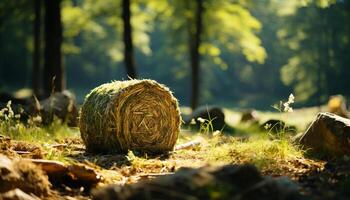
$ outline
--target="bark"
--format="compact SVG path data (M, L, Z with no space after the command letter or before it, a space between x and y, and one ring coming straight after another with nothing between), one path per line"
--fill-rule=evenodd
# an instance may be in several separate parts
M137 75L135 67L134 53L133 49L132 32L131 22L130 21L131 17L130 4L130 0L123 0L122 3L122 17L124 29L123 35L124 45L124 60L126 68L127 75L131 78L137 78Z
M199 49L201 42L201 37L203 25L203 21L202 17L204 9L203 6L203 0L196 0L197 7L196 11L195 22L195 29L194 33L190 33L190 50L192 77L191 83L192 87L191 102L191 108L194 110L198 105L199 95L199 86L200 82L199 78L200 64L200 58Z
M60 0L45 0L45 53L44 76L44 95L49 96L54 90L59 92L65 89L65 81L64 68L62 64L62 54L61 50L62 36L62 27L60 9Z
M40 84L40 78L39 80L40 74L40 50L41 42L40 38L41 28L41 13L42 1L40 0L35 0L33 1L34 5L35 18L33 23L34 37L33 45L34 47L33 55L32 82L32 87L34 95L39 96L40 96L39 92Z

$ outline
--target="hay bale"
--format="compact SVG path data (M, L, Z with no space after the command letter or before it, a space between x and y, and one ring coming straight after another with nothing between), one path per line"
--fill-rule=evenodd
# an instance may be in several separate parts
M168 88L152 80L130 80L126 81L116 81L102 85L94 89L86 97L80 113L80 129L82 138L89 152L126 152L129 150L136 150L148 153L158 153L172 151L177 140L180 129L180 123L181 119L177 101Z

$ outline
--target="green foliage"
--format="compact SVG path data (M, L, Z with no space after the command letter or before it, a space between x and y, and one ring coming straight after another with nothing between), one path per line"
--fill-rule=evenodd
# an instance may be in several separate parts
M347 79L350 75L347 67L350 62L349 53L349 1L321 0L290 0L286 1L274 0L255 1L247 0L203 0L204 4L202 43L200 47L201 61L201 104L214 104L247 107L252 106L265 108L292 90L299 100L299 104L315 104L317 99L326 100L328 95L339 93L350 96ZM112 80L126 79L122 60L123 54L121 10L121 0L77 0L73 1L62 1L61 7L64 41L63 48L68 84L73 91L78 93L78 100L82 100L83 95L97 85ZM194 21L195 1L175 0L132 0L131 4L133 32L137 64L141 78L152 78L164 83L174 90L182 105L189 103L189 81L190 77L188 45L188 33L193 33ZM11 90L31 85L31 69L32 65L34 8L32 2L27 0L2 0L0 4L0 87L4 90Z
M336 85L333 78L338 77L349 73L345 69L347 65L348 59L341 57L342 52L349 52L348 39L343 40L349 35L348 29L349 25L345 21L349 19L349 12L345 11L349 8L349 3L345 2L331 5L332 1L318 1L306 7L299 8L296 14L288 17L289 24L283 27L277 32L284 45L292 51L287 63L281 69L281 77L283 82L287 85L293 86L295 93L300 101L305 101L317 95L322 97L323 101L327 100L327 96L333 94L334 90L340 93L346 92L337 86L346 85L342 78L338 79Z
M23 140L36 143L45 142L52 142L56 139L64 138L66 137L77 136L79 132L70 128L66 125L62 125L62 123L57 119L54 120L53 123L46 127L41 127L41 116L36 116L29 118L27 124L19 122L21 113L14 113L11 107L11 101L9 101L6 107L0 109L0 135L4 135L8 136L13 139L18 140Z

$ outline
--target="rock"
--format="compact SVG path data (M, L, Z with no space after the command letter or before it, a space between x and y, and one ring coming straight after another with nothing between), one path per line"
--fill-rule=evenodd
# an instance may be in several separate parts
M294 139L298 142L306 149L309 149L311 153L333 157L337 156L350 155L350 120L336 115L331 113L319 113L316 118L308 128L305 133Z
M29 98L22 101L8 95L3 94L2 98L0 93L0 109L6 107L8 101L4 102L1 102L1 97L3 101L4 100L11 100L11 107L15 114L20 114L20 121L26 123L30 119L37 116L41 117L40 123L41 122L46 125L52 123L55 116L63 122L65 122L70 126L77 126L78 122L78 109L76 103L75 98L73 94L67 91L62 92L57 92L51 95L50 97L39 102L36 98Z
M50 160L36 159L28 159L28 161L32 162L42 169L47 174L50 176L56 176L54 175L61 176L62 176L68 172L68 168L66 167L64 163L57 161Z
M169 200L202 199L251 199L250 197L256 197L252 199L267 199L271 196L275 199L293 199L297 200L301 198L296 190L283 187L287 184L282 184L274 179L263 177L254 166L248 165L227 165L222 167L205 166L197 169L183 168L172 175L163 176L155 179L140 182L135 184L122 186L115 185L111 185L104 188L93 191L93 200L104 200L121 199L125 200L138 199L165 199Z
M0 105L3 104L1 105L6 105L8 101L10 101L14 104L27 105L31 103L31 100L28 98L18 98L14 97L11 93L4 92L0 92Z
M65 184L75 188L84 187L90 188L96 185L101 180L101 176L95 172L92 168L83 165L73 164L68 166L61 162L57 161L38 159L27 159L29 160L41 168L49 177L51 182L55 185Z
M346 105L346 101L344 97L345 96L339 95L335 95L330 97L327 105L328 109L328 112L338 115L345 118L350 118L349 111L348 113Z
M214 106L203 106L194 110L189 116L185 116L183 120L185 121L185 124L195 128L199 129L201 125L201 119L211 121L213 128L214 129L209 131L221 130L226 126L225 119L225 115L222 109L222 108ZM192 118L195 122L195 124L192 124Z
M27 194L21 190L19 189L13 189L15 190L11 190L3 194L0 194L0 199L3 200L40 200L40 198L36 197L37 196Z
M243 123L249 122L251 123L255 123L259 122L258 115L256 111L254 110L249 110L242 112L241 117L241 118L240 122Z
M49 195L50 191L50 184L47 176L43 174L43 171L38 168L32 163L21 159L11 160L5 156L0 155L0 192L3 193L17 188L21 190L26 193L30 193L34 194L39 197L43 197Z
M69 166L68 165L68 170L72 177L75 181L79 181L81 185L95 185L101 180L101 176L95 172L95 170L91 168L84 165L73 164Z
M236 199L249 200L255 199L264 200L285 200L300 199L300 195L298 193L299 187L294 183L287 178L285 177L282 177L274 179L270 178L267 178L249 189L245 191L240 195L238 195Z
M296 131L296 127L294 126L287 125L284 121L276 119L270 119L260 125L260 129L263 130L268 131L272 133L285 133L287 132L291 133L295 133Z
M67 91L63 91L65 92L57 92L53 94L47 99L40 101L41 108L40 110L42 118L44 124L49 124L53 122L54 116L56 116L64 122L66 122L70 126L77 126L78 122L78 109L76 104L74 95Z

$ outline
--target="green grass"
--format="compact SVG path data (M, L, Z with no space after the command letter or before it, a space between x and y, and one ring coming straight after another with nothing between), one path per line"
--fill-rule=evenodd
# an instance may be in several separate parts
M303 156L303 152L298 147L294 145L286 139L278 140L270 140L266 138L262 137L254 137L246 141L242 141L235 139L225 138L226 142L220 145L220 139L217 139L211 142L210 147L205 155L205 159L209 161L223 161L227 163L249 163L253 164L259 168L264 170L268 169L275 168L282 162L299 158Z
M26 125L22 123L16 122L8 122L0 121L0 134L3 135L8 136L12 139L17 140L21 140L35 143L42 142L51 143L58 139L62 139L64 138L78 136L80 132L76 129L73 129L64 124L61 124L57 119L50 126L44 127L33 125Z
M159 157L135 156L129 153L128 158L133 168L141 171L150 172L160 172L164 169L169 170L173 166L180 167L184 166L189 167L198 167L208 163L212 164L245 163L251 163L263 170L277 170L290 161L303 157L304 152L297 146L291 143L286 135L277 139L271 139L267 132L262 131L258 125L241 124L237 122L232 124L236 130L234 135L217 134L213 137L210 121L206 121L205 126L202 127L201 133L195 133L183 130L177 143L180 144L194 140L202 140L201 147L190 150L181 150L171 153L169 157L165 159ZM28 124L20 123L13 114L0 120L0 134L8 136L13 140L20 140L39 145L45 153L43 158L53 160L58 160L66 162L71 162L70 156L71 152L70 147L61 149L52 148L52 144L57 144L59 140L74 137L79 137L79 130L75 128L71 128L57 120L50 125L45 127L32 122ZM283 116L292 121L296 118L303 118L306 116L314 116L314 110L307 109L303 110L298 110L293 113L273 113L259 112L260 117L265 118ZM237 118L237 111L225 110L229 120L233 118Z

